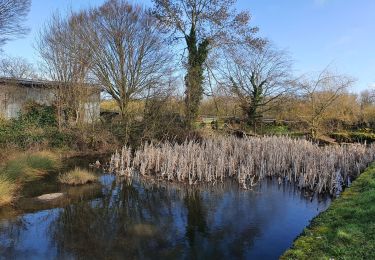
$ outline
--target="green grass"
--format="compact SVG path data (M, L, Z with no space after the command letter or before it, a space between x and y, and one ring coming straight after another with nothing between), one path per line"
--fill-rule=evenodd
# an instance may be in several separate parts
M295 242L292 248L284 253L281 259L375 259L375 162L370 167L355 180L350 188L346 189L341 196L334 201L327 211L322 213L313 220L311 224Z
M59 175L58 179L60 183L71 185L81 185L97 181L97 176L93 173L83 169L77 168L75 168L75 169L66 173L62 174Z
M61 167L61 162L59 158L53 153L44 151L44 152L17 154L8 159L0 170L0 206L3 206L9 204L14 201L17 196L17 190L19 190L25 182L33 181L41 178L50 172L55 171Z
M8 161L2 171L3 175L6 176L9 180L21 182L27 181L31 181L42 177L49 172L57 170L61 165L61 163L58 157L52 153L48 152L37 152L37 153L18 155Z

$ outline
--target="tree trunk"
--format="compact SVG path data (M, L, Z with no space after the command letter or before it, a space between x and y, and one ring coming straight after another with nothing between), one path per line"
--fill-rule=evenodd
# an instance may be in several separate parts
M203 78L204 69L203 64L207 58L208 52L208 47L209 43L207 39L198 44L198 41L196 35L196 30L193 24L189 35L185 37L186 42L188 47L188 55L187 74L185 77L185 86L186 84L185 98L186 128L192 129L194 121L198 115L198 111L200 102L203 96L203 84L204 76Z

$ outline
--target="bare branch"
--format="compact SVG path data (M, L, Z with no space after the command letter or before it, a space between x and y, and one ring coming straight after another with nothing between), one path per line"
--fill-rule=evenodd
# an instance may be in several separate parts
M21 37L29 31L27 28L22 25L30 9L31 0L1 0L0 3L0 46L4 45L8 41L14 38Z

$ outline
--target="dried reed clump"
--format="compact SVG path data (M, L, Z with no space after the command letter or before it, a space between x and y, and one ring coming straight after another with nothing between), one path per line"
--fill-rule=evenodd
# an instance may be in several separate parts
M319 193L326 192L333 194L341 190L342 186L358 175L371 162L375 159L375 145L368 146L357 144L342 146L329 146L321 147L306 140L283 137L254 137L242 139L231 137L220 137L220 138L204 140L200 143L186 141L182 145L169 143L157 144L146 144L131 156L131 149L125 145L120 153L116 152L112 157L111 162L112 168L117 170L122 175L131 176L133 172L138 172L142 175L147 175L172 181L185 182L192 184L199 182L222 182L226 178L235 178L242 187L246 188L255 184L266 177L277 177L280 182L284 180L297 183L300 188L305 188Z

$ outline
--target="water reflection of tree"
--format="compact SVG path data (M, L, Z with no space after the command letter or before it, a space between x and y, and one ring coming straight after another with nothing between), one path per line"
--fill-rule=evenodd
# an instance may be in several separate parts
M240 197L241 191L238 191L234 186L230 186L209 193L193 190L189 191L184 199L187 211L187 220L186 235L189 242L188 259L209 259L246 258L246 251L252 248L255 238L261 234L261 226L252 226L251 223L246 223L242 219L254 214L250 208L242 212L239 208L245 209L242 204L244 201ZM249 203L245 203L247 206L255 201ZM219 221L214 219L218 217Z
M91 202L83 202L66 207L50 228L54 235L54 240L59 250L61 257L71 254L78 257L100 258L111 257L132 257L142 258L155 256L155 252L168 255L174 254L178 247L172 243L176 228L173 224L173 211L172 202L174 199L167 194L165 190L153 190L124 184L118 186L112 186L110 192L111 196L106 196ZM171 248L172 246L173 250L165 250Z
M206 214L205 210L203 206L203 200L199 191L194 189L187 189L184 201L187 211L187 217L186 236L188 240L191 251L190 255L193 255L195 259L199 255L199 250L196 244L198 242L195 237L206 236L207 232Z
M20 238L22 231L26 229L26 225L25 221L23 217L19 217L19 218L8 220L9 221L3 220L1 221L0 230L0 260L2 256L3 257L9 259L13 257L15 255L14 246Z
M263 186L263 190L271 194L273 190L277 195L260 194L251 196L245 192L230 186L215 191L205 192L199 189L192 188L184 189L172 189L167 186L159 187L153 184L145 185L137 182L132 184L118 183L113 182L103 193L107 195L90 202L85 201L66 207L51 226L51 231L54 235L54 241L60 253L61 259L72 255L76 257L89 258L183 258L191 259L222 258L246 258L253 247L255 241L267 227L269 223L282 214L284 210L279 198L281 193L290 198L287 191L276 192L278 188Z

